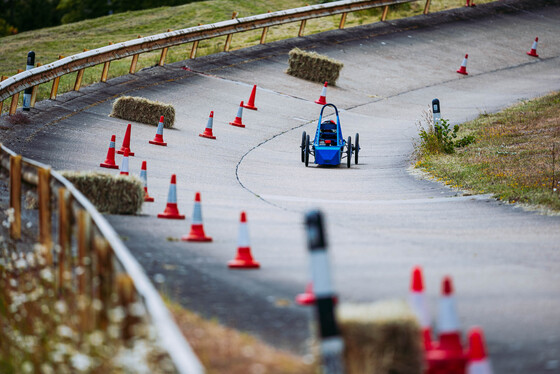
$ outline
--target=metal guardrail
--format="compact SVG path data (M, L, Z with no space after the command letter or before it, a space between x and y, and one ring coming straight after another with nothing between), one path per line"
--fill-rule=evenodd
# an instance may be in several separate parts
M23 157L0 144L0 172L6 170L9 175L10 207L14 212L10 225L10 235L13 240L21 239L22 183L36 188L38 200L39 241L47 250L47 264L55 269L58 287L61 288L63 282L68 282L64 275L66 271L86 266L88 257L90 263L96 263L89 272L82 271L72 281L72 287L81 295L91 294L106 304L110 294L104 290L112 290L117 279L124 279L135 289L136 299L144 304L151 323L156 329L161 347L167 351L179 374L203 374L204 369L172 318L158 293L136 261L113 228L86 198L69 181L46 165ZM53 241L53 216L58 217L56 241ZM52 257L56 247L58 254L56 264Z
M61 76L78 71L74 88L75 92L80 89L84 69L98 65L104 64L100 80L105 83L111 61L133 56L129 73L135 73L138 56L143 53L162 50L158 65L163 66L169 47L193 42L190 57L195 59L199 41L223 36L227 36L223 51L229 51L233 34L258 29L263 29L260 41L261 45L266 42L266 37L269 27L301 21L298 36L303 36L307 20L317 18L341 14L339 28L344 28L346 18L348 13L374 8L383 7L382 22L386 19L389 6L420 1L421 0L344 0L333 2L274 12L242 18L235 18L236 13L233 14L233 19L212 24L198 26L136 39L99 48L67 57L59 56L59 60L54 62L25 71L20 72L12 77L1 77L0 86L0 114L4 100L12 98L9 112L10 116L16 112L19 98L19 93L27 88L33 87L53 80L50 99L56 99L59 81ZM423 13L428 13L431 0L426 0ZM35 88L30 106L34 106L37 91Z

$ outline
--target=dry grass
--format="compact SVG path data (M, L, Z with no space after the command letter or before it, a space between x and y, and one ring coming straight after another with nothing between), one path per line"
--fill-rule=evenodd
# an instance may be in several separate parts
M301 50L298 48L294 48L289 53L289 66L287 73L293 76L315 82L322 83L326 81L331 85L335 85L343 65L342 63L326 56L321 55L315 52L308 52Z
M474 121L461 125L461 134L472 134L477 138L476 143L458 150L455 155L425 155L416 164L449 184L478 193L491 193L504 201L525 203L545 207L556 211L560 211L560 125L560 93L555 93L535 100L523 102L496 114L482 115Z
M167 301L168 307L180 328L206 369L208 374L247 374L256 373L279 374L311 374L316 373L315 366L304 362L302 358L289 353L272 348L254 337L223 326L215 321L208 321L174 303Z
M114 103L110 116L136 122L157 126L159 122L160 116L164 115L164 128L171 128L174 126L175 116L175 108L170 104L166 104L140 97L124 96L117 99Z
M142 182L137 178L133 176L116 175L94 172L84 172L64 171L60 173L67 179L95 206L98 211L113 214L135 214L139 212L144 201L144 192Z

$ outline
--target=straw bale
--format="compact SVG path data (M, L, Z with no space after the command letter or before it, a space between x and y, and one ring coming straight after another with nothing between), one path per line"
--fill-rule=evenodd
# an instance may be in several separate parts
M96 172L84 172L64 171L60 173L67 179L102 213L119 214L135 214L140 212L142 204L144 200L144 192L142 182L136 176L114 175Z
M331 85L335 85L343 65L341 62L315 52L309 52L294 48L289 53L289 65L287 73L293 76L315 82L322 83L326 81Z
M157 126L161 115L164 115L164 128L171 128L174 126L175 114L175 108L170 104L166 104L156 101L149 100L145 98L140 97L122 96L115 101L110 116L136 122Z
M371 304L343 304L336 308L341 331L345 344L344 356L347 374L421 374L423 370L423 352L420 327L413 313L404 301L384 301Z

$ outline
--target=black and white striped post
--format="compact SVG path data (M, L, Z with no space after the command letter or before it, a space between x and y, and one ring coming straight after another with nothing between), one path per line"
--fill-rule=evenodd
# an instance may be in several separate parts
M33 88L34 87L30 87L25 89L23 97L23 108L22 106L23 111L29 111L30 109L31 99ZM26 69L27 70L33 69L35 64L35 52L31 51L29 51L27 56L27 60Z
M307 233L308 245L310 253L311 277L316 298L316 314L319 325L320 341L320 349L322 362L321 367L324 374L344 374L343 354L344 344L339 332L334 312L335 294L332 285L326 241L323 223L323 217L321 211L312 211L307 213L305 219Z

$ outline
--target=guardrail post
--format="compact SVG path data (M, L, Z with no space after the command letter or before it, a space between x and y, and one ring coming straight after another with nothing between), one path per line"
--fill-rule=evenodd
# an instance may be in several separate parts
M58 190L58 241L59 248L58 259L58 287L60 294L63 294L67 269L66 263L71 261L71 239L70 194L65 188L61 187Z
M51 202L50 170L49 168L48 168L40 168L38 171L38 183L37 190L38 188L39 220L39 241L47 250L47 261L48 265L52 265L52 225Z
M233 36L233 34L228 34L226 38L226 41L224 47L224 52L228 52L230 48L231 41ZM234 11L232 14L232 15L231 19L235 19L239 13Z
M339 29L343 29L344 28L347 16L348 13L343 13L341 17L341 19L339 25Z
M0 115L1 117L3 106L4 100L0 101ZM7 76L3 76L3 74L0 78L0 82L1 82L7 79L9 77Z
M100 238L95 238L94 243L96 258L95 278L94 285L97 284L95 295L102 303L102 307L96 319L96 326L106 331L108 323L107 311L110 307L109 303L110 303L112 283L112 264L110 260L110 248L106 239L102 237Z
M426 0L425 6L424 9L423 14L426 15L429 13L429 9L431 2L431 0Z
M386 20L389 9L389 5L386 5L383 10L382 17L381 16L381 21L384 22Z
M13 218L10 223L10 237L17 240L21 238L21 165L22 155L17 155L15 156L10 156L10 208L13 209Z
M269 27L267 26L268 27L264 27L262 32L260 40L260 44L264 44L266 43L266 39ZM267 13L271 13L270 9Z
M78 221L78 269L81 271L76 271L78 284L78 298L84 298L88 293L88 289L87 285L92 283L88 281L91 274L89 264L91 254L92 234L91 218L89 214L86 210L80 209L77 217ZM89 331L91 318L89 318L88 307L84 307L79 310L80 318L81 332Z
M110 65L110 61L106 61L108 62L105 62L102 70L101 78L101 82L106 82L108 77L108 73ZM110 41L109 45L113 45L112 41L111 43Z
M16 113L17 107L19 100L19 91L12 96L12 98L11 103L9 111L9 115L12 115ZM19 69L17 71L17 75L25 70Z
M60 80L60 77L56 77L53 81L50 97L51 100L55 100L56 98ZM65 57L61 55L60 54L58 58L59 60L63 58Z
M159 66L163 66L165 64L165 60L168 52L168 47L166 47L162 49L162 50L158 64ZM167 32L171 32L172 31L171 29L167 29Z
M118 275L116 281L119 298L120 305L126 310L128 310L130 305L135 301L135 289L134 284L132 278L128 274L124 273ZM127 313L122 325L121 336L126 341L133 337L134 333L132 328L134 324L138 322L138 317L134 317Z
M85 67L84 69L80 69L77 74L74 86L74 91L79 91L82 81L85 70ZM84 52L88 51L88 49L83 49L83 53Z
M22 106L22 110L24 111L28 111L30 110L30 106L31 96L33 88L29 87L24 90L24 92ZM35 62L35 54L33 51L29 51L27 57L27 61L26 70L30 70L34 68Z
M133 56L129 71L129 74L134 74L136 70L136 67L139 56L139 54L138 54L133 55ZM142 38L142 36L140 35L138 35L137 38Z
M196 57L197 51L198 46L199 42L197 39L195 42L194 40L192 47L190 55L190 59L194 59Z
M35 107L36 100L39 86L37 85L35 85L32 89L31 99L30 103L30 107L33 108ZM38 67L42 66L42 64L37 62L36 67Z
M302 37L304 34L304 32L306 24L306 20L305 19L301 21L299 30L298 35L298 37Z

